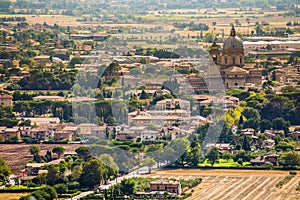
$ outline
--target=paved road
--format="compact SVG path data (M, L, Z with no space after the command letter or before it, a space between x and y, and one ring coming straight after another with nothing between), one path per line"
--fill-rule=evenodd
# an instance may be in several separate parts
M148 167L142 167L121 177L119 177L111 181L106 185L102 185L97 188L101 190L107 189L112 186L116 184L121 182L124 178L129 178L138 177L140 175L148 173L149 171ZM65 199L68 200L78 200L82 197L84 197L94 192L94 190L89 191L85 192L84 192L79 195L75 196L76 197Z
M84 197L94 192L93 190L91 191L82 192L81 194L80 194L72 198L65 199L68 200L78 200L82 197Z

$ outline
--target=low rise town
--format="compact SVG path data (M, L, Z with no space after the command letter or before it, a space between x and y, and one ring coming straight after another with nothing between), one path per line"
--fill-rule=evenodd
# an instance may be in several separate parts
M237 8L229 1L216 1L217 8L206 1L207 9L197 1L183 3L163 2L136 4L131 1L86 2L86 10L73 2L67 7L57 0L57 4L29 1L0 2L0 58L0 199L42 200L63 199L228 199L298 199L300 195L300 104L300 53L299 4L291 8L287 2L274 7L272 1L261 7Z

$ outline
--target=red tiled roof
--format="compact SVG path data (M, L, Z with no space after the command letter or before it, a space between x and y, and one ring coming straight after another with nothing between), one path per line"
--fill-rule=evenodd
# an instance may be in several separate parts
M14 98L12 96L4 93L1 93L0 95L0 99L9 99L7 98L11 99Z

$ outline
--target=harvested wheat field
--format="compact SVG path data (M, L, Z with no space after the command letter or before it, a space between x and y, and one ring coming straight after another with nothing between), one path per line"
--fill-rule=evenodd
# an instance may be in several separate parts
M275 185L287 175L290 173L288 171L258 170L223 170L219 169L205 170L198 169L200 170L163 170L154 172L149 175L145 175L146 177L161 178L168 178L189 179L202 178L202 183L193 189L192 196L187 199L190 200L260 200L295 200L300 199L300 193L295 190L296 187L299 183L300 179L299 175L295 176L292 180L278 190Z
M27 193L1 193L0 195L0 199L3 200L18 200L23 196L25 196L29 194Z

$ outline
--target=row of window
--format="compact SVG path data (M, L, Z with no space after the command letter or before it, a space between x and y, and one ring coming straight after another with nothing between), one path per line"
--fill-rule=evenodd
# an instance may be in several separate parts
M232 64L236 64L236 59L234 56L232 59ZM229 58L225 57L225 64L228 64L228 59ZM240 64L243 63L243 59L244 58L240 57L240 63L239 61Z

